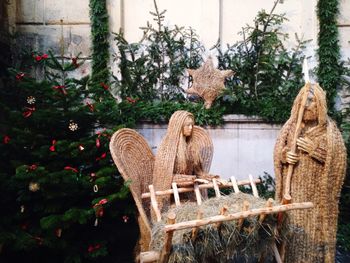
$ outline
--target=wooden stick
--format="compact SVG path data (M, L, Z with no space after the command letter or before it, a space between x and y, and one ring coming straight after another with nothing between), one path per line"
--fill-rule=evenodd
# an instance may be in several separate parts
M171 247L172 245L173 231L169 231L167 232L166 233L165 240L163 248L160 254L160 257L158 261L160 263L167 263L169 258ZM167 221L167 225L171 225L175 223L176 214L174 212L170 212L168 215Z
M242 210L243 212L248 211L250 205L248 201L244 201L243 204ZM242 226L244 221L244 217L242 217L238 220L237 229L240 230Z
M221 195L217 182L216 178L214 178L212 179L213 185L213 187L215 191L216 197L220 197Z
M179 194L178 190L177 185L174 181L172 184L173 193L176 207L177 206L180 206L181 205L180 200Z
M170 195L173 194L173 190L171 189L167 189L169 190L157 191L155 192L156 196ZM191 187L185 188L178 188L178 192L180 193L189 192L193 192L195 188ZM198 185L199 189L207 189L212 188L214 187L212 183L208 183L210 184L202 184ZM224 188L233 187L232 182L227 182L229 183L217 185L220 187L218 188ZM237 184L238 186L243 185L249 185L251 181L247 180L241 180L243 181L238 181ZM143 193L141 197L143 198L141 199L150 198L150 193ZM255 178L254 183L261 183L261 181L260 179L256 179Z
M255 183L254 182L253 177L250 173L249 176L249 178L253 194L253 196L258 198L259 196L257 188Z
M280 256L279 252L277 248L276 243L273 243L272 247L276 261L278 263L283 263L283 262Z
M194 227L193 229L192 227L192 233L191 238L193 242L196 239L198 232L199 227L198 229L198 227ZM202 219L203 215L203 211L200 209L199 208L197 215L197 220L198 220Z
M281 257L282 262L284 262L285 258L286 250L286 241L283 241L280 246L279 251L279 253Z
M273 199L271 198L269 198L266 203L266 207L269 208L271 208L273 203ZM263 212L261 215L260 213L259 220L260 225L264 220L266 216L265 212L264 214Z
M300 134L302 121L305 108L308 97L308 94L311 87L311 83L306 83L306 91L302 99L298 113L298 116L295 130L291 146L291 152L296 154L297 140ZM284 199L283 203L290 203L291 201L290 189L291 185L291 179L293 172L294 168L294 164L289 164L286 178L286 182L285 186L283 199Z
M236 178L233 176L231 176L231 182L235 193L236 193L240 192L237 182Z
M155 251L148 251L146 252L141 252L139 256L140 263L145 263L157 261L159 258L159 252Z
M196 182L194 185L194 191L196 196L197 204L197 205L201 205L202 204L202 200L201 195L198 184Z
M154 187L153 185L149 185L150 194L151 200L151 205L153 209L157 219L157 222L160 222L161 220L161 215L160 211L158 207L158 203L156 197L155 190L154 192Z
M226 205L224 206L220 209L220 213L218 214L222 215L225 215L227 213L228 209L228 208ZM217 224L216 222L216 227L219 228L221 226L222 222L218 222Z
M299 209L308 209L314 207L313 202L304 202L302 203L295 203L284 205L280 205L269 208L263 207L265 208L250 209L252 210L238 212L233 214L223 215L219 215L199 220L194 220L183 222L178 223L171 225L167 225L163 228L166 232L169 231L185 229L190 228L197 227L213 223L224 221L237 220L235 219L245 218L258 215L262 213L271 214L279 212L292 210Z

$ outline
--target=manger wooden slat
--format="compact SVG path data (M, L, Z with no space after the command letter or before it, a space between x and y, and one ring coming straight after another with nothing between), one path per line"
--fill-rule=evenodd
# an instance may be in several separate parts
M291 210L300 209L308 209L314 206L312 202L304 202L302 203L293 203L285 205L280 205L272 207L268 207L253 209L246 211L238 212L233 214L223 215L219 215L199 220L194 220L183 222L178 223L171 225L167 225L163 228L166 232L171 231L197 227L213 223L228 221L242 218L246 218L252 216L260 215L261 213L270 214Z

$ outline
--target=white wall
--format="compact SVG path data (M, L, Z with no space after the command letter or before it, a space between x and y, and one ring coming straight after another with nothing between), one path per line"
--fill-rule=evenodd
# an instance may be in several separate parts
M210 173L219 175L223 178L228 178L233 175L238 179L247 179L250 173L256 178L266 172L273 176L273 150L276 139L281 126L264 123L261 119L255 118L250 118L240 115L229 115L225 117L225 124L221 127L213 128L207 127L206 129L213 141L214 147L214 154ZM145 138L155 154L162 139L166 132L167 125L162 125L140 124L137 129Z

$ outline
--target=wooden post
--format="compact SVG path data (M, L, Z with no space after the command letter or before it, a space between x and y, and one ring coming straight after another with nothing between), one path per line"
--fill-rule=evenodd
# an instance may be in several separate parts
M276 261L278 263L283 263L283 262L280 256L279 252L277 248L276 243L273 243L272 247Z
M231 176L231 182L235 193L239 193L240 191L235 177L233 176Z
M253 194L253 196L258 198L259 196L257 188L255 183L251 174L249 174L249 178Z
M160 259L159 257L158 263L167 263L169 258L170 252L171 251L173 232L175 231L168 231L170 232L166 232L165 240L163 248L160 254ZM175 223L176 214L174 212L170 212L168 215L167 222L168 225L171 225Z
M150 194L151 200L151 205L153 209L156 216L157 222L161 221L161 215L160 211L158 207L158 203L157 201L155 192L154 187L153 185L149 185Z
M180 206L181 205L180 200L179 194L178 190L177 185L174 181L172 184L173 193L176 207L177 206Z
M193 229L192 227L192 231L191 240L194 241L196 239L198 232L199 227L198 229L198 227L194 227ZM197 220L198 220L202 219L203 215L203 211L200 209L199 208L197 215Z
M244 212L248 210L250 205L248 201L244 201L243 203L242 212ZM243 224L244 220L244 218L240 218L238 221L237 229L240 230Z
M217 182L216 178L213 178L212 180L214 189L215 191L216 197L220 197L221 195Z
M227 210L228 212L228 208L226 205L224 206L220 209L220 213L218 214L222 215L226 215ZM219 228L221 226L222 222L218 222L217 224L216 222L216 227Z
M159 252L153 251L148 251L146 252L141 252L139 256L139 259L140 263L144 263L153 262L157 261L159 258ZM137 260L138 262L138 259Z
M194 185L194 191L196 196L197 204L200 205L202 204L201 194L199 188L198 184L196 182Z
M271 208L273 203L273 199L271 198L269 198L266 203L266 207L269 208ZM261 224L264 220L266 216L266 215L265 213L261 213L259 217L259 223Z

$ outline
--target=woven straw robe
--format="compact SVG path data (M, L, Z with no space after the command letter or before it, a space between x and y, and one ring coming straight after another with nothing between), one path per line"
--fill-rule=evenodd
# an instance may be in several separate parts
M209 136L203 128L196 126L193 127L192 134L186 141L186 149L182 148L181 150L186 152L186 167L179 167L179 152L182 136L182 131L185 120L189 117L194 119L193 115L189 112L180 110L173 113L169 121L167 132L159 147L156 155L153 173L153 184L156 191L170 189L174 178L174 174L195 175L200 177L200 174L209 172L213 151L213 147L212 142ZM158 198L159 209L163 212L170 206L170 197Z
M319 117L319 125L313 128L307 129L302 129L300 137L308 137L314 142L316 147L310 154L296 150L299 156L299 160L294 166L291 182L291 196L293 202L299 202L312 201L315 207L312 209L300 210L296 210L289 212L287 221L291 230L291 235L286 246L285 262L291 262L300 263L304 262L315 263L321 262L334 263L338 210L338 203L341 189L345 174L346 164L346 151L341 134L335 124L326 114L325 97L321 88L317 85L315 92ZM285 178L288 170L288 164L285 159L286 150L290 149L294 134L296 125L296 116L299 109L302 91L295 100L291 117L282 128L279 135L275 146L274 155L274 161L276 181L276 200L282 200L285 182Z

